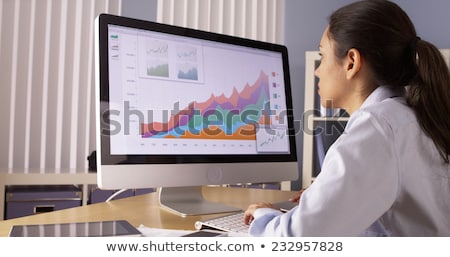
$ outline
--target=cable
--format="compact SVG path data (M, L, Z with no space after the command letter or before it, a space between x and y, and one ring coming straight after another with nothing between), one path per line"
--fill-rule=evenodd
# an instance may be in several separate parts
M128 190L129 189L122 189L118 191L113 194L108 198L107 198L105 202L108 202L112 200L118 195Z

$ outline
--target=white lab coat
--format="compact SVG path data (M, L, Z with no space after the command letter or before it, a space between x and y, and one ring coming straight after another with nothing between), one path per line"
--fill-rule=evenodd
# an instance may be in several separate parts
M386 87L378 87L366 100L358 111L351 116L344 132L330 148L324 160L321 172L314 182L302 195L299 206L284 214L276 210L265 208L257 209L254 214L255 219L250 226L250 234L256 236L409 236L450 236L450 166L443 161L431 139L424 134L417 121L414 113L405 103L401 92L396 92Z

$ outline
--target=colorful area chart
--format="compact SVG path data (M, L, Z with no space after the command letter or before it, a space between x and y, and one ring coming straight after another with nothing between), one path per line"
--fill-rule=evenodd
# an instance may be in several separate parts
M229 96L212 94L206 101L200 102L194 101L188 106L181 110L176 114L170 117L169 122L156 122L141 124L141 134L142 138L163 138L216 139L245 140L256 140L256 127L260 125L266 125L270 124L270 109L269 80L268 75L261 71L259 76L253 85L246 84L240 92L234 87L232 94Z

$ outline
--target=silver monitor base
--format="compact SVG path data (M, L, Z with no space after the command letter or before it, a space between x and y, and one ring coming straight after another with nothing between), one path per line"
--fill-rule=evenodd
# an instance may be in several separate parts
M201 186L196 187L179 187L159 188L159 197L160 205L165 208L183 217L193 215L200 215L233 212L241 211L241 209L234 207L208 201L205 199L203 197Z

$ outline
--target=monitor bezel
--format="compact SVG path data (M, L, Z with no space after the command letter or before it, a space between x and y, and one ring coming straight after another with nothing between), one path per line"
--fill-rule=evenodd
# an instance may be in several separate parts
M287 46L250 39L176 26L126 17L107 14L100 14L97 18L98 48L98 77L100 88L97 88L100 102L109 104L109 77L108 68L109 64L108 55L108 25L114 25L171 34L175 35L195 38L217 42L225 43L278 52L282 54L286 99L292 99ZM104 108L99 107L97 111L100 111L98 121L101 132L100 145L96 146L101 149L97 166L106 165L116 165L125 164L129 165L148 164L171 164L194 163L252 163L257 162L261 163L266 162L270 163L277 162L297 162L297 154L295 137L294 118L292 101L286 100L289 141L289 153L275 154L274 153L264 154L234 155L236 154L216 155L183 155L179 154L175 155L111 155L109 146L110 144L110 138L104 127L102 116L105 112ZM108 111L109 106L105 107Z

